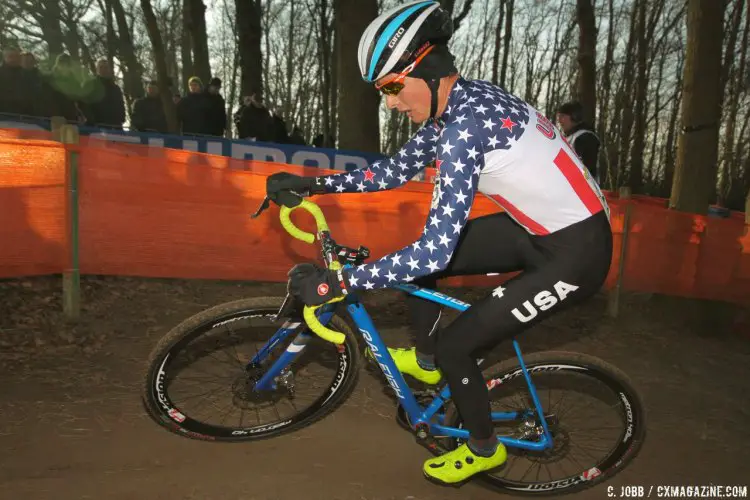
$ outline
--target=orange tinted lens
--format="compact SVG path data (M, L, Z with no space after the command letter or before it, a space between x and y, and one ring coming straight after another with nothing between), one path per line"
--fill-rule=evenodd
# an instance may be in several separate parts
M400 82L391 82L384 85L380 88L381 92L387 95L396 95L404 88L404 84Z

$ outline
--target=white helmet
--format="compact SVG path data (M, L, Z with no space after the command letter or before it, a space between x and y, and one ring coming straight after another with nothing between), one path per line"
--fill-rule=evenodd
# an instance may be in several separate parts
M361 75L364 80L370 83L374 82L391 72L400 71L410 63L416 52L428 42L434 44L447 43L453 33L453 25L449 13L441 8L437 1L416 0L392 9L382 14L369 24L361 37L358 50L358 61Z

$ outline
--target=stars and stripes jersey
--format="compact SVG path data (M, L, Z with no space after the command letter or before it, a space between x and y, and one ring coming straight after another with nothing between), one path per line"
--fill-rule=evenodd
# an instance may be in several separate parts
M431 204L423 234L417 241L373 262L346 269L344 274L351 289L375 289L413 280L445 269L450 261L470 213L473 200L478 192L486 195L506 211L509 216L533 235L548 235L585 219L603 210L609 215L607 203L596 182L554 125L528 103L489 82L459 78L449 96L445 111L437 124L429 120L397 154L363 169L320 177L318 181L328 193L370 192L394 188L404 184L434 159L437 171Z

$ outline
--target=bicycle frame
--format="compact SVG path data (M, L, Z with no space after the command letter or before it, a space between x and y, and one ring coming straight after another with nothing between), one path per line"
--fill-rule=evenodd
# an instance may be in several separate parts
M431 436L446 436L467 440L470 434L467 430L443 425L445 415L439 411L450 397L449 385L444 384L438 395L424 408L419 404L404 378L397 368L383 341L366 310L355 294L350 293L345 301L347 309L362 336L369 347L386 379L394 391L404 409L413 428L426 427ZM498 440L508 447L539 451L553 446L552 438L534 385L523 361L519 345L514 338L513 346L544 432L537 441L498 436ZM307 343L313 335L303 329L295 338L255 385L255 390L272 390L276 388L275 380L282 372L304 349ZM432 290L413 285L400 284L390 287L421 298L461 311L468 309L470 304ZM299 327L301 323L286 321L250 362L248 366L254 366L262 362L274 347ZM533 412L491 412L492 421L508 421L533 416ZM320 308L318 318L325 326L333 314L334 305L328 305Z

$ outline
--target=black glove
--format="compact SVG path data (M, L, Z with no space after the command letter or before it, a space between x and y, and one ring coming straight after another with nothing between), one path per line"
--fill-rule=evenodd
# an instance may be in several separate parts
M332 271L311 263L296 264L289 272L288 292L305 304L310 306L322 304L348 293L346 282L341 271Z
M302 197L310 196L312 194L321 194L325 192L324 187L317 182L317 177L310 177L300 176L286 172L280 172L270 175L267 179L267 195L271 200L279 205L291 207L299 205Z

